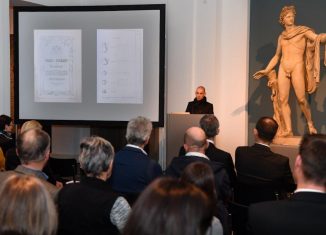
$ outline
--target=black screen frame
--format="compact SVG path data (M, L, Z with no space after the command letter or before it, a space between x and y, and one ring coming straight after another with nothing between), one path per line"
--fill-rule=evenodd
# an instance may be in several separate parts
M16 124L20 124L28 120L19 117L19 109L20 105L19 100L19 37L19 12L51 12L88 11L126 11L149 10L159 10L160 25L159 34L159 82L159 92L158 121L153 121L153 127L164 127L165 87L165 30L166 8L165 4L148 4L146 5L127 5L93 6L58 6L50 7L46 6L20 7L14 7L14 95L15 99L14 108L14 120ZM47 125L63 125L108 126L127 126L128 121L81 120L62 120L36 119Z

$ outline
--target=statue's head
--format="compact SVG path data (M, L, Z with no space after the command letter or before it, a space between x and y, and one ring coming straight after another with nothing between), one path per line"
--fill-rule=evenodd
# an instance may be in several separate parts
M284 17L290 12L292 12L295 17L296 13L295 6L284 6L281 11L279 18L279 22L283 27L284 25Z

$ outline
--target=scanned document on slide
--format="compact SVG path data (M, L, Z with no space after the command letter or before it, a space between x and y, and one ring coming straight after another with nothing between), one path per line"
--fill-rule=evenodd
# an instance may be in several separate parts
M77 30L34 30L34 73L35 78L34 85L34 102L56 102L79 103L82 101L81 66L81 30Z
M98 29L97 32L97 103L124 103L143 104L143 29Z

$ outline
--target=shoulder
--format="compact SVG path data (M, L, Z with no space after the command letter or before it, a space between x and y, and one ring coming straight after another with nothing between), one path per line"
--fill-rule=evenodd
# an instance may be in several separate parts
M285 163L289 162L289 158L280 154L273 152L271 152L271 157L280 162Z
M238 147L237 147L235 151L237 155L238 152L239 153L250 151L252 147L250 146L240 146Z

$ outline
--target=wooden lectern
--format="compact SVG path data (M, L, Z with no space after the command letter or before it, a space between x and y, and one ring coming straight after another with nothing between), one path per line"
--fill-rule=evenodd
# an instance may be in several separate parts
M168 166L173 158L173 157L178 156L179 150L180 148L183 144L184 134L186 130L190 127L195 126L199 126L199 122L203 114L197 114L177 113L171 113L167 115L167 124L166 147L166 166Z

